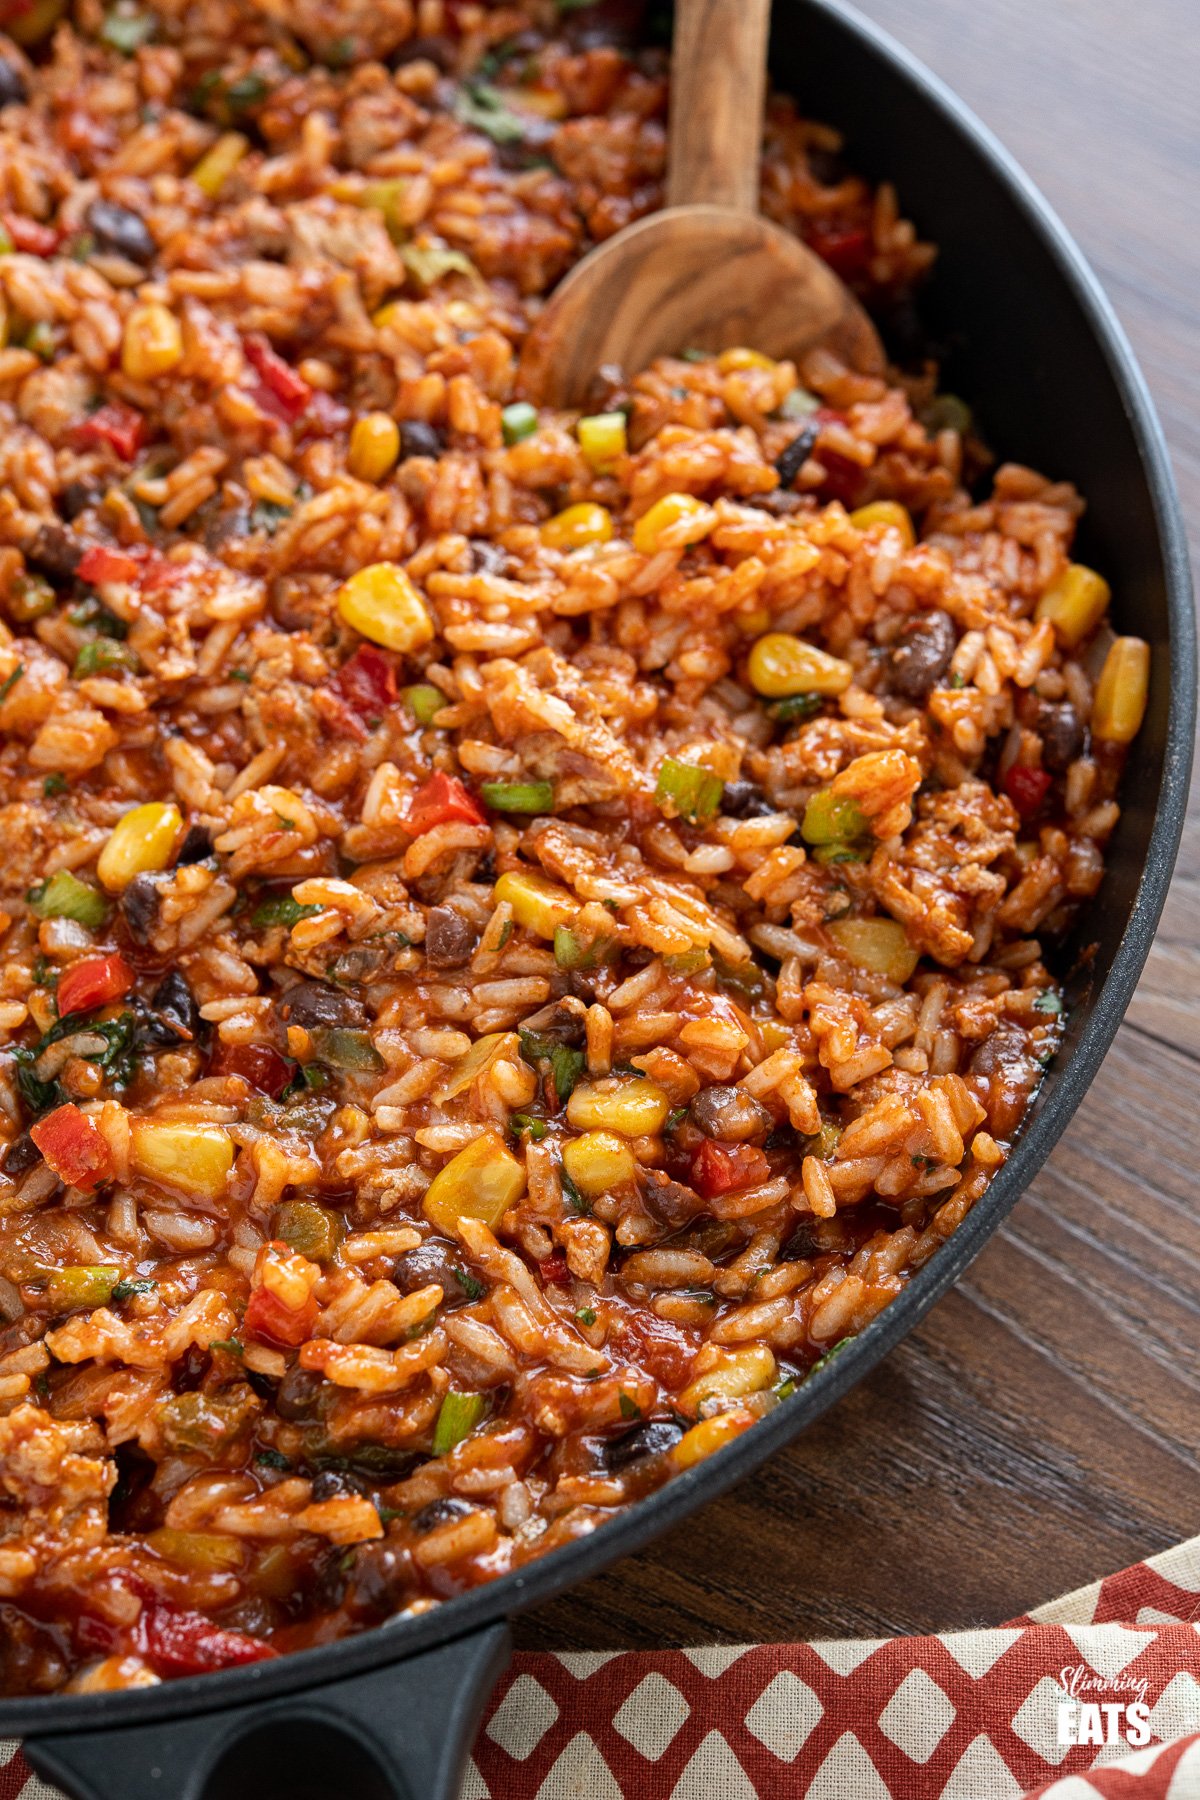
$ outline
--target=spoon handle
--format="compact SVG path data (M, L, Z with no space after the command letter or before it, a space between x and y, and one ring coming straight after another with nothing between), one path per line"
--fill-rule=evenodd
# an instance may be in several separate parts
M676 0L671 72L667 206L708 202L753 215L758 211L762 127L771 0Z

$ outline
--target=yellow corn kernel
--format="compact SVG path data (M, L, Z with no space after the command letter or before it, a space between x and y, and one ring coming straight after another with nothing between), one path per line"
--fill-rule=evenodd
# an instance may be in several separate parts
M776 1372L776 1360L770 1349L764 1345L753 1345L723 1353L719 1361L687 1385L677 1397L677 1408L686 1415L695 1415L704 1401L711 1398L734 1399L764 1390L772 1385Z
M348 471L357 479L374 483L382 481L395 465L399 456L401 438L397 422L387 413L376 411L359 418L352 427L348 453Z
M495 884L492 897L498 902L506 901L511 905L516 922L549 941L553 941L556 927L570 923L579 912L579 902L565 889L536 873L521 871L510 871L501 875Z
M580 418L577 427L577 436L585 458L592 469L598 473L608 471L627 450L627 420L623 412L609 412Z
M563 1145L562 1162L568 1176L585 1197L594 1198L633 1180L636 1174L637 1164L627 1142L612 1132L599 1130L589 1132Z
M160 1555L186 1569L206 1573L235 1571L242 1567L245 1557L245 1548L239 1539L224 1534L184 1531L161 1526L148 1534L146 1542Z
M131 1162L135 1171L150 1180L198 1197L214 1200L222 1198L235 1155L233 1142L223 1127L191 1121L158 1120L151 1117L135 1117L131 1122Z
M250 148L249 141L242 133L231 132L221 135L191 171L191 179L209 199L215 199L220 193L229 177Z
M595 543L605 543L614 536L612 516L605 507L593 502L582 502L568 507L544 523L540 533L543 543L550 548L563 551L570 551Z
M1098 625L1109 605L1111 594L1109 584L1095 571L1080 563L1070 563L1044 592L1038 604L1035 616L1039 621L1049 619L1059 640L1069 648L1078 644Z
M179 364L183 355L183 343L180 325L174 314L164 305L154 302L135 306L126 320L122 341L121 362L123 373L133 381L142 382L169 372Z
M493 1229L497 1228L505 1213L524 1194L525 1172L520 1162L510 1154L497 1133L489 1129L452 1158L434 1178L424 1196L422 1204L426 1217L442 1231L454 1236L458 1220L463 1217L481 1220Z
M1117 637L1110 647L1097 685L1091 725L1093 737L1099 740L1124 745L1130 743L1140 729L1147 705L1150 664L1150 647L1145 641L1135 637Z
M903 926L898 921L888 918L834 920L825 929L849 961L859 967L903 987L911 977L919 959L919 951L909 941Z
M664 1089L646 1078L607 1077L601 1080L578 1084L568 1100L567 1115L569 1124L579 1132L612 1131L628 1139L660 1133L670 1110L670 1101Z
M851 684L854 672L850 664L791 634L774 632L766 634L753 645L748 657L748 676L755 691L768 698L783 698L802 693L814 693L831 696L842 694Z
M342 619L372 642L397 652L412 653L433 639L434 626L424 600L405 571L394 563L384 562L366 566L349 577L338 592L337 605Z
M774 360L762 353L744 346L735 346L722 351L717 359L718 370L723 374L752 369L773 370L778 366Z
M686 1469L703 1460L738 1436L754 1422L754 1415L747 1410L734 1410L715 1415L702 1421L690 1428L672 1449L670 1455L677 1468Z
M633 546L640 554L653 555L662 549L681 549L700 541L713 529L717 516L713 508L687 493L672 493L661 498L637 521L633 531Z
M483 1034L459 1061L450 1067L441 1083L432 1091L433 1103L440 1106L466 1091L480 1075L506 1050L516 1055L518 1048L517 1033L509 1031Z
M907 549L915 545L916 535L911 516L906 508L897 501L881 500L860 507L850 513L850 521L859 531L866 532L888 528L898 530Z
M97 863L97 874L104 887L114 894L123 891L138 874L156 872L166 868L183 821L179 808L171 802L146 802L125 814L113 829L100 852Z

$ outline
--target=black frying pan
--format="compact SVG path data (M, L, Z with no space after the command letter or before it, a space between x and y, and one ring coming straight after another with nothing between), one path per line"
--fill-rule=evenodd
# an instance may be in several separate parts
M928 328L947 343L946 386L968 398L998 451L1075 481L1090 500L1080 553L1112 578L1116 625L1152 642L1153 669L1148 718L1131 754L1107 876L1078 946L1096 945L1073 984L1065 1044L1042 1088L1011 1159L964 1224L904 1293L835 1361L746 1435L590 1536L429 1613L296 1656L121 1694L0 1700L0 1737L24 1736L30 1762L81 1800L414 1800L452 1800L484 1700L507 1655L507 1616L594 1574L723 1491L807 1427L884 1356L964 1270L1036 1173L1082 1097L1113 1037L1147 955L1175 859L1186 803L1195 710L1195 629L1184 535L1160 429L1130 350L1097 284L1065 231L1005 152L945 88L840 0L777 0L772 63L776 83L847 133L853 165L897 181L906 210L942 251L923 311Z

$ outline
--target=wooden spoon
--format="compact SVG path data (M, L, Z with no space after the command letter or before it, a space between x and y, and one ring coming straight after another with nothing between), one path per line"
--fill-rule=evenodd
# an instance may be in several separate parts
M676 0L672 62L666 207L612 236L583 259L556 288L526 341L519 368L521 390L531 399L549 405L582 406L597 370L605 363L639 371L658 356L694 347L713 351L744 344L776 357L795 357L823 343L859 372L879 373L885 361L876 331L858 302L821 258L791 234L757 214L770 0Z

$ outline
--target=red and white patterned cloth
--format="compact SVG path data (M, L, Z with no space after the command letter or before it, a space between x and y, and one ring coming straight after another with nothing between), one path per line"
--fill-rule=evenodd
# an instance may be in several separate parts
M926 1637L632 1653L520 1654L500 1684L480 1730L462 1800L835 1800L1200 1800L1200 1537L1175 1549L1069 1594L1006 1626ZM62 1800L27 1769L16 1745L0 1745L0 1800ZM1113 1733L1112 1743L1065 1742L1090 1734ZM1149 1739L1145 1749L1131 1749L1129 1732Z

